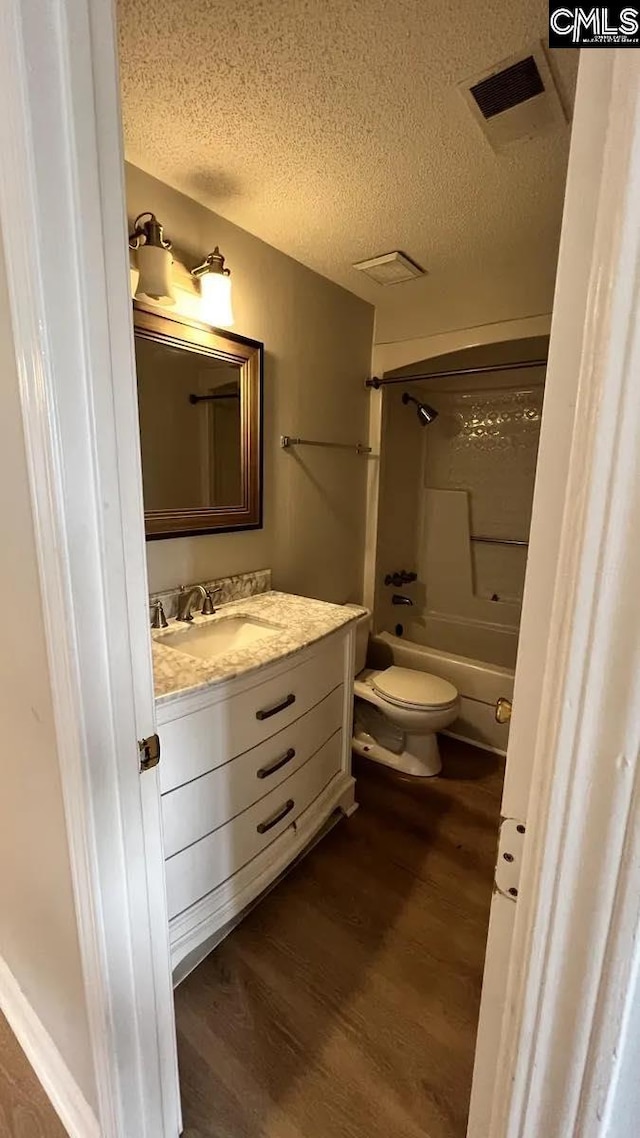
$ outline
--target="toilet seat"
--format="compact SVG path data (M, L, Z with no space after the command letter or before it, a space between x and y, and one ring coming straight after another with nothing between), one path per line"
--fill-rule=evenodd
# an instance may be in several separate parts
M454 685L439 677L420 671L393 666L371 676L371 687L382 699L395 706L416 710L438 710L452 707L458 699L458 693Z

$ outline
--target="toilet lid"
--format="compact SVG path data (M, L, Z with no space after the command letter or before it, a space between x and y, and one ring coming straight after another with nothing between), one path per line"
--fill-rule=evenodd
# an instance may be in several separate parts
M398 705L427 708L445 707L454 703L458 696L457 690L450 682L425 672L393 666L376 675L372 680L372 686L379 695Z

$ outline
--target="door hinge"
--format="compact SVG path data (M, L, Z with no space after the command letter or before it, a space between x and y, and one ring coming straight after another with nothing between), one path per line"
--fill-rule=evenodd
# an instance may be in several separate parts
M515 901L518 896L521 865L526 829L525 824L518 819L503 818L500 828L498 855L495 874L495 888L506 897Z
M138 742L140 757L140 771L143 772L152 769L158 765L160 758L160 742L158 734L154 734Z
M500 697L497 701L495 707L495 718L498 723L503 724L509 722L512 716L512 702L508 699L504 697Z

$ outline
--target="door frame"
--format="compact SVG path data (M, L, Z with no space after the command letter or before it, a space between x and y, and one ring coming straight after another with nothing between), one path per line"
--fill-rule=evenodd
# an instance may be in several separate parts
M99 1121L103 1138L176 1138L180 1122L157 780L154 774L139 777L136 741L155 727L147 621L144 533L129 295L119 101L113 10L101 0L5 0L0 11L0 90L3 102L0 208L20 384L73 876L99 1102ZM553 586L553 630L544 653L525 859L516 917L500 1056L494 1087L490 1138L533 1138L534 1134L603 1136L629 1021L626 983L636 965L640 860L631 806L637 802L640 699L636 699L637 645L629 632L637 609L638 550L631 521L640 517L640 481L637 477L640 349L632 324L639 305L640 249L635 204L640 186L639 78L629 51L586 52L577 111L607 70L611 95L602 140L596 238L587 268L573 267L578 287L588 271L588 302L581 334L578 408L570 436L554 443L569 454L563 525ZM555 311L551 345L561 341L574 316L562 301ZM562 242L568 242L576 221L566 215Z
M514 702L501 813L513 823L530 822L529 835L534 835L529 803L539 727L543 721L540 708L549 653L548 640L566 509L571 525L577 514L556 491L557 485L567 486L572 450L564 441L572 439L577 415L582 415L593 377L581 369L585 327L589 321L590 292L603 163L611 97L612 69L608 53L585 52L581 60L564 209L572 223L563 229L556 284L554 333L550 346L545 397L536 480ZM502 1030L506 1029L507 981L517 908L521 914L529 899L521 890L518 904L499 890L493 891L471 1101L468 1138L485 1138L489 1134ZM545 749L537 758L539 779L548 760L548 777L556 760ZM590 397L597 399L595 387Z
M104 1138L177 1138L181 1123L157 770L140 775L137 740L155 733L142 497L117 64L112 5L101 0L4 0L0 7L0 144L0 215L18 375L67 833L96 1088L99 1133Z
M623 1061L633 1019L640 952L636 937L640 928L640 596L640 410L640 227L636 208L640 192L640 70L637 57L619 50L582 51L567 187L542 428L522 626L503 806L505 816L526 819L527 830L506 982L499 1044L491 1090L489 1138L604 1138L631 1089ZM492 965L489 941L485 978ZM475 1133L473 1103L469 1133Z

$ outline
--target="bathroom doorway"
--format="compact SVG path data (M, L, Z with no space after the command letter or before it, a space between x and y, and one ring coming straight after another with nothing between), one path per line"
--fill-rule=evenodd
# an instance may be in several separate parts
M66 496L60 490L60 468L54 465L46 472L35 468L32 477L41 503L54 487L56 502L62 502L62 518L83 523L84 541L65 548L75 575L76 602L86 581L88 600L104 599L102 591L91 592L89 585L109 586L109 597L114 603L108 608L111 619L118 621L118 646L116 647L104 620L83 621L62 589L55 596L61 599L58 623L53 619L56 646L69 644L70 632L63 627L65 614L70 618L70 628L77 637L76 645L93 664L82 677L88 705L88 694L96 695L96 706L104 710L105 716L117 707L121 714L113 717L109 725L96 716L92 740L94 750L108 738L115 722L118 726L120 745L98 751L101 763L99 788L89 780L86 796L96 808L93 814L78 807L69 822L75 836L85 833L85 826L95 842L84 847L91 854L97 847L98 852L108 856L108 869L98 872L98 864L91 862L102 890L92 892L88 879L83 884L82 859L74 846L73 858L78 870L78 891L87 903L87 913L99 913L104 920L102 948L91 958L86 927L82 928L85 959L92 959L96 982L93 994L89 985L88 1000L92 1002L94 1038L99 1041L104 1062L98 1068L103 1094L99 1108L105 1134L118 1136L117 1112L134 1128L138 1120L131 1120L139 1112L139 1133L151 1134L149 1119L153 1119L153 1133L165 1133L174 1138L176 1117L171 1117L171 1079L153 1081L162 1067L162 1041L169 1025L162 1021L161 1003L146 999L156 983L156 992L161 992L162 953L166 965L166 929L153 925L161 906L146 908L146 902L157 893L161 873L152 843L147 842L148 863L138 856L126 862L122 857L122 837L132 842L132 847L139 856L143 849L142 836L150 816L142 821L135 812L153 784L153 775L131 781L130 751L127 750L126 731L130 734L129 747L134 747L135 736L150 732L153 722L138 720L131 714L137 692L139 709L144 706L146 654L139 645L136 653L136 637L132 636L132 666L128 667L127 653L119 651L128 620L133 629L143 630L143 620L135 613L144 609L142 537L139 494L127 497L126 486L137 485L135 463L128 462L133 451L130 417L133 391L132 352L127 353L128 308L122 295L124 258L114 257L109 241L101 249L101 270L113 286L114 300L108 306L101 301L97 271L84 283L95 304L80 303L82 289L75 287L70 293L60 289L60 277L78 287L81 276L78 249L87 251L85 234L81 225L73 226L72 211L66 208L60 219L56 213L66 201L64 194L53 195L50 190L52 170L33 166L26 184L38 191L37 199L43 211L36 221L60 220L74 252L72 264L61 269L57 246L51 246L51 236L59 237L60 228L43 226L43 238L36 270L35 261L21 259L19 242L8 242L10 286L18 299L31 289L40 270L52 288L34 288L29 297L34 311L43 316L41 326L49 328L52 337L48 352L58 367L64 362L73 365L62 369L74 391L84 398L88 391L92 397L105 396L100 417L101 438L104 442L106 431L117 445L99 448L94 455L70 448L65 453L75 473L75 484L79 491L86 486L95 491L95 500L84 511L72 495ZM567 875L563 879L564 890L576 897L581 887L579 875L570 873L569 852L575 862L577 853L591 850L586 838L581 846L580 828L559 777L571 773L568 764L562 760L568 745L577 739L577 728L570 732L570 725L548 713L552 711L548 694L552 687L563 708L565 696L576 695L576 676L566 659L567 639L571 660L579 659L587 670L595 657L601 663L614 665L609 640L598 639L599 621L586 618L573 587L565 587L568 580L579 578L582 585L589 573L590 557L569 563L566 543L561 546L560 535L565 495L558 494L556 486L565 482L564 473L570 476L568 491L575 492L581 508L572 532L580 549L587 547L587 553L594 554L593 529L598 529L597 541L604 541L605 523L588 526L595 521L596 505L590 495L579 497L581 482L594 492L607 484L620 455L627 459L632 454L631 422L618 440L609 439L610 420L605 417L597 451L581 417L574 421L573 410L579 386L583 407L593 412L605 387L605 380L611 378L613 365L597 352L593 370L587 375L581 369L585 313L593 315L589 293L591 250L596 245L597 263L604 263L609 281L625 281L625 272L619 273L618 248L611 238L619 233L611 220L612 230L595 225L601 174L621 211L609 210L609 218L625 217L625 171L616 163L632 151L632 142L625 134L624 113L607 117L611 102L616 111L634 106L623 65L608 59L585 66L578 121L581 124L579 161L570 198L570 223L566 227L566 245L556 307L557 326L552 337L552 355L556 353L550 370L547 407L551 406L550 429L543 431L543 450L550 461L538 492L542 508L539 510L539 534L532 536L532 560L536 562L535 573L529 568L530 601L525 605L525 619L528 609L530 630L523 620L523 643L527 644L527 673L522 673L522 711L517 712L513 727L522 733L527 722L534 725L528 754L536 749L536 773L548 775L548 787L557 793L556 804L569 808L568 825L560 818L564 834L572 835L573 847L569 850L559 842L560 866ZM106 219L105 227L98 225L92 232L113 237L113 247L117 245L120 222L109 210L118 195L114 190L122 190L117 164L114 161L114 125L116 121L115 76L105 64L104 53L97 51L96 31L101 29L103 48L108 43L111 30L101 5L93 10L94 23L91 36L79 34L75 39L73 52L61 52L68 28L59 28L59 38L37 34L32 41L33 28L20 28L25 42L36 46L66 76L65 67L73 69L74 80L80 81L76 68L94 58L96 69L83 68L84 92L97 100L103 132L95 130L96 124L82 118L76 97L69 105L52 98L60 93L55 83L49 91L50 118L45 125L40 117L41 104L31 89L24 94L24 116L34 111L33 141L42 143L39 153L47 153L46 140L55 133L60 154L78 176L74 188L86 193L86 201L93 200L99 220ZM549 1084L537 1088L537 1093L557 1096L568 1082L566 1056L577 1045L577 1035L571 1035L572 1025L568 1023L562 1040L555 1038L546 1047L535 1038L535 1030L526 1037L535 1041L539 1049L534 1054L530 1042L517 1059L505 1064L497 1075L511 1083L515 1074L524 1079L533 1072L535 1060L538 1071L542 1062L556 1073L552 1088ZM541 647L542 638L549 639L549 621L557 565L567 573L560 575L556 603L563 603L571 616L577 616L592 629L589 653L577 651L580 642L573 640L573 624L564 641L565 656L556 664ZM546 961L548 984L541 984L527 956L524 973L525 995L532 995L534 981L541 992L542 1010L554 1021L567 1009L564 1001L575 993L565 994L553 986L553 966L570 964L575 975L583 975L576 962L581 953L564 952L549 938L549 955ZM69 355L74 347L55 333L61 322L54 320L51 306L58 303L88 333L84 345L94 369L89 383L85 361ZM53 429L53 420L38 410L38 401L34 399L33 419L27 423L27 433L32 444L36 436L37 425L45 459L61 459L60 439ZM597 764L588 767L595 753L601 761L602 749L597 747L595 735L589 735L587 724L581 736L581 773L596 776L594 783L587 777L579 783L586 793L607 789L597 780ZM596 914L589 907L580 908L573 928L567 931L569 949L590 943L588 934L596 923ZM83 163L91 164L94 152L84 148L81 163L76 138L69 126L83 121L103 160L88 171ZM86 402L69 404L59 391L53 402L60 419L56 422L64 434L74 420L80 406L86 410ZM621 363L619 371L613 370L614 378L621 380L612 397L611 384L607 385L611 403L623 410L626 394L633 394L631 382ZM529 891L520 898L529 916L532 903L541 899L542 883L538 876L528 876ZM599 854L606 845L607 827L614 817L613 808L607 813L605 796L601 798L602 814L595 817L597 837L604 836ZM104 838L113 836L106 800L112 791L115 803L128 806L118 816L117 836L111 845ZM95 335L97 325L105 335L108 329L115 334L113 349L122 366L111 374L113 360L106 358L103 338ZM33 394L41 390L42 374L24 362L25 392ZM113 477L113 485L121 487L124 495L109 498L111 512L104 509L100 489L104 490L107 472ZM538 822L550 813L547 795L538 786L533 802ZM590 326L600 338L600 348L621 345L597 319ZM105 538L107 522L122 523L118 547L100 540ZM552 914L542 931L537 909L535 920L521 923L533 929L534 935L553 929ZM614 486L616 507L621 508L625 503L625 479L619 479ZM534 827L533 846L540 863L549 869L549 862L544 862L544 848ZM93 444L97 440L96 419L87 413L87 439ZM112 1011L116 1000L124 992L126 997L119 1006L120 1016L104 1015L104 997ZM124 563L125 576L132 595L141 603L127 605L122 585ZM631 590L625 590L625 579L617 577L615 582L624 601L634 598ZM625 547L621 531L614 535L633 565L633 548L630 542ZM50 545L49 577L57 580L54 570L60 568ZM156 1019L145 1024L153 1030L143 1030L144 1016L140 1014L153 1006ZM622 138L617 134L612 141L608 133L612 119L619 121ZM114 883L125 892L128 884L132 889L124 903L112 890ZM122 1055L135 1052L137 1064L122 1064ZM80 753L70 734L68 753L73 758ZM14 78L14 64L8 55L5 75ZM68 670L70 690L75 692L78 677ZM607 549L599 546L605 569L610 567ZM116 697L104 675L114 680L118 663ZM540 724L553 733L536 741ZM598 608L595 599L589 617L607 615ZM548 817L551 839L559 835L554 829L554 815ZM143 898L135 915L130 904L134 897ZM130 952L122 952L119 937L127 938ZM22 170L20 146L15 148L17 169ZM492 1040L485 1039L480 1050L492 1051ZM105 194L95 203L94 192L97 184ZM596 1045L602 1032L586 1033ZM594 681L598 677L588 671L579 678ZM8 199L3 195L3 219L7 216ZM589 177L584 181L584 162L590 163ZM28 232L35 219L30 216L22 233ZM103 561L93 556L97 549L105 551ZM21 135L29 146L32 139L28 130ZM134 665L143 683L134 684ZM113 983L126 973L127 985ZM557 1001L555 1013L544 1001ZM497 1135L506 1132L493 1126L490 1132ZM41 537L42 516L35 520ZM556 764L552 782L548 765ZM542 744L544 743L546 765L542 765ZM518 948L523 946L523 932L520 930ZM18 340L25 327L18 322ZM593 879L585 883L593 894ZM615 915L612 901L607 916ZM526 1103L519 1117L525 1117L528 1106ZM627 709L620 704L621 721ZM11 90L21 90L19 83L12 84ZM628 488L628 504L632 503L631 488ZM583 1017L588 1015L588 1007L580 1010ZM633 662L630 651L624 661ZM153 804L145 804L152 816ZM131 481L123 477L123 472L129 472ZM571 464L567 456L574 447ZM574 460L576 449L582 462ZM65 667L65 658L59 659L61 668ZM505 1103L510 1098L503 1087ZM539 628L535 631L531 623L535 620ZM108 1104L116 1105L110 1115ZM119 556L126 547L126 559ZM566 729L560 739L560 725ZM598 921L606 915L599 910ZM55 693L60 708L60 692ZM556 398L548 403L552 391ZM606 1003L607 992L600 993ZM114 970L107 973L106 963ZM70 714L66 722L75 722ZM577 1026L585 1028L585 1019ZM129 999L132 992L138 999ZM13 122L10 112L7 121Z
M320 842L187 976L179 969L176 1008L184 1120L196 1134L300 1132L333 1132L348 1119L356 1134L396 1130L461 1138L465 1131L494 874L509 726L496 720L498 704L511 707L533 491L577 57L560 52L553 71L538 46L512 60L502 25L482 57L473 48L453 90L445 45L434 52L430 30L415 11L413 19L433 60L431 97L443 105L431 126L449 165L436 204L426 182L419 205L407 199L396 222L410 233L431 202L435 214L458 193L476 220L459 238L448 209L431 232L431 248L408 249L416 278L390 289L346 272L348 243L339 219L325 218L333 252L343 241L343 265L324 264L326 275L376 305L376 352L384 354L384 394L369 388L370 406L383 397L381 431L369 440L380 470L379 499L369 498L367 524L377 532L374 595L369 600L376 626L368 665L405 667L450 681L462 697L462 710L443 746L446 759L441 782L416 785L372 760L379 736L370 720L356 732L360 810ZM204 223L204 210L216 212L303 259L295 214L307 202L314 156L302 154L289 172L291 225L263 199L264 228L233 192L233 180L246 191L256 159L255 141L244 136L244 121L263 104L236 87L234 69L213 102L246 112L230 147L219 129L217 160L226 164L221 180L191 177L190 168L211 158L191 131L190 113L164 87L184 89L188 41L201 17L189 14L170 37L162 24L150 26L143 60L138 53L138 6L122 0L119 7L124 132L130 213L140 213L143 192L159 202L185 246ZM509 159L486 125L464 118L474 71L509 72L507 66L537 68L554 128L513 150L518 174L511 186ZM291 38L275 39L252 3L236 12L248 54L268 43L280 74L323 89L328 77L305 57L310 28L292 9L283 16ZM322 510L340 508L327 489L332 464L328 455L324 465L304 467L306 509L322 526ZM474 370L505 365L492 386L413 379L417 372ZM339 425L328 400L306 415L308 438L334 437ZM276 576L302 589L294 529L288 538L288 565L275 542ZM217 57L233 61L238 48L238 23L215 29ZM352 228L370 200L366 154L360 160ZM254 130L277 152L282 117L272 108ZM438 132L443 122L471 148L461 170ZM320 125L323 152L344 172L339 129L325 133ZM417 177L420 141L416 139L395 158ZM492 305L459 303L465 289L484 299L488 280L501 297ZM356 91L348 89L341 110L369 125ZM399 27L387 13L378 13L386 57ZM434 288L449 298L435 325L422 317L435 303ZM396 70L388 84L388 99L406 98L404 75ZM288 99L295 146L300 93L297 80ZM334 49L337 37L325 15L313 32ZM267 79L262 96L269 107L288 89ZM384 724L382 752L394 753L404 745ZM410 366L390 359L389 343L414 352ZM301 422L312 395L301 389L293 406ZM538 364L523 388L516 370L528 360ZM272 419L287 431L282 406L273 395ZM315 586L328 601L335 586L328 574ZM417 422L411 400L438 412ZM377 169L382 192L391 193L387 165ZM154 546L148 562L156 574L164 551ZM417 578L404 589L392 584L408 570ZM510 271L511 262L527 265L527 291L520 271ZM414 90L425 61L415 54ZM450 326L457 331L452 343L437 343ZM365 274L363 249L350 268ZM434 1076L422 1069L425 1052L433 1062ZM438 246L448 232L457 252ZM320 252L310 237L309 268ZM365 1049L352 1043L356 1033L370 1041ZM213 94L207 88L199 93L205 108ZM403 424L391 422L400 400ZM405 1023L395 1038L387 1025ZM331 64L341 74L340 52ZM378 1103L370 1092L380 1082Z

